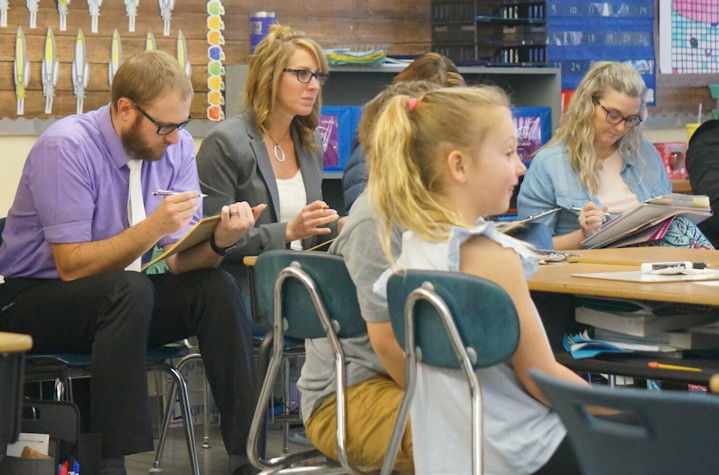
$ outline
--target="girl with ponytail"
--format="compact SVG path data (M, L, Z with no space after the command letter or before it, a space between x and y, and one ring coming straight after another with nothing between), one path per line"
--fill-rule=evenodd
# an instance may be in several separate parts
M520 322L520 342L509 362L478 370L483 392L484 431L483 442L486 473L578 473L579 469L566 440L563 426L528 373L532 368L565 380L583 384L579 376L555 361L544 328L530 297L526 279L536 268L536 262L524 244L501 233L481 217L505 212L518 178L525 170L517 154L517 136L506 95L496 86L433 89L418 97L396 96L387 103L380 114L367 145L369 172L368 194L379 228L379 238L392 269L386 271L374 285L376 293L386 294L386 280L394 269L434 269L468 273L493 281L508 293L516 307ZM467 473L471 472L470 398L459 371L420 365L416 393L411 412L411 427L414 464L417 473ZM393 226L403 229L401 253L395 261L391 250L391 233ZM478 314L477 319L492 317Z

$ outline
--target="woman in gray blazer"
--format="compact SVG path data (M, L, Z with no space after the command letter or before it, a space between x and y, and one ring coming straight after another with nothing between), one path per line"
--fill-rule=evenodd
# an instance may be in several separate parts
M233 247L218 251L227 253L222 265L232 272L247 291L246 269L242 263L242 256L260 254L266 250L282 248L306 249L315 245L332 232L327 225L338 219L338 214L322 201L322 146L315 129L319 121L321 87L328 76L328 64L320 47L303 33L275 24L265 39L259 43L250 59L244 94L244 113L220 123L203 141L196 158L203 192L207 194L203 204L205 217L218 214L222 206L230 202L247 201L252 206L267 202L268 208L256 221L254 229L247 234Z

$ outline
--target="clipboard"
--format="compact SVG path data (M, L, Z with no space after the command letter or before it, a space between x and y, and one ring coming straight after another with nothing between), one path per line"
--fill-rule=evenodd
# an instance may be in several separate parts
M160 255L156 257L146 264L141 267L141 271L145 271L149 267L166 258L177 253L190 248L202 242L209 240L220 220L220 215L204 218L197 222L188 230L186 234Z
M561 207L557 207L532 216L530 216L524 219L505 223L500 223L496 225L498 230L503 233L508 234L527 224L538 220L561 210Z

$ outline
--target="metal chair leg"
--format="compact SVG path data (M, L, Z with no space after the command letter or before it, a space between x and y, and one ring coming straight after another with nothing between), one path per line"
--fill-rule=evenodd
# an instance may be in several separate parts
M194 475L199 475L199 463L197 457L197 453L194 435L194 428L192 420L192 415L187 384L184 378L178 370L173 367L169 367L168 372L173 378L179 389L182 411L183 420L188 451L190 460Z
M160 465L161 459L163 452L173 408L176 395L177 387L173 379L173 382L169 394L166 401L165 411L162 422L162 426L160 430L160 435L156 451L152 469L150 469L150 473L161 472Z
M167 366L165 370L172 380L172 385L169 396L168 404L163 421L162 430L158 444L154 463L151 472L157 472L161 471L160 466L161 459L167 432L176 395L179 389L181 411L186 440L193 475L199 475L199 465L194 435L194 429L189 398L189 394L186 381L180 372L175 367Z
M201 445L202 449L207 449L211 447L209 441L209 399L208 395L210 390L209 385L206 374L204 374L204 382L203 405L204 409L203 414L203 441Z
M290 423L289 419L290 411L289 407L290 401L290 393L289 389L290 381L290 366L288 357L284 354L283 359L283 383L282 396L283 400L282 405L282 412L283 416L282 425L283 449L283 454L289 453L289 431Z

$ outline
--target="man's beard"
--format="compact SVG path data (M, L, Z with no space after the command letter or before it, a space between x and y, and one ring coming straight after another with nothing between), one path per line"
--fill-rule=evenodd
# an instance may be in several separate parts
M164 155L167 147L159 145L155 147L150 146L143 138L140 129L140 122L143 117L138 117L135 121L130 129L121 135L121 139L124 149L128 156L134 159L153 161L161 159Z

